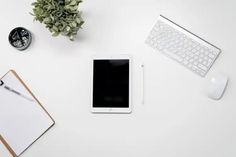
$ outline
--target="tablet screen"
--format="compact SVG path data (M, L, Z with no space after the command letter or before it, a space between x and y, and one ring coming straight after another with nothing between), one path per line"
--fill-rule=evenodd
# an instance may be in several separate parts
M93 65L94 72L93 79L93 107L98 108L128 108L129 106L129 59L102 59L96 60L95 58Z

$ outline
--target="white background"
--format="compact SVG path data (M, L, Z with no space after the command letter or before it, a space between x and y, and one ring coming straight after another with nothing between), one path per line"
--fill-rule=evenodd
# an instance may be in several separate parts
M4 74L10 69L15 69L56 121L56 125L25 152L21 157L75 157L79 156L86 157L148 157L236 157L236 105L235 101L236 77L235 46L236 42L236 13L235 8L236 4L234 0L120 0L85 0L81 5L85 22L84 29L80 30L76 41L72 42L64 37L53 38L43 25L33 21L33 17L29 13L32 9L30 0L3 0L0 6L0 17L1 21L0 30L0 43L1 48L0 57L0 75ZM222 49L222 53L217 60L205 78L200 77L171 60L160 53L153 50L143 43L157 19L159 14L162 14ZM120 54L122 53L132 54L133 60L133 83L132 93L133 110L132 114L90 114L91 72L91 56L95 54ZM223 98L219 101L214 101L206 97L206 89L209 79L221 71L229 75L230 79L229 85ZM29 29L33 34L33 41L31 45L26 51L20 52L11 47L8 42L8 34L15 26L23 26ZM141 63L145 63L145 104L141 104L142 86L142 78ZM10 157L9 153L0 144L0 157Z

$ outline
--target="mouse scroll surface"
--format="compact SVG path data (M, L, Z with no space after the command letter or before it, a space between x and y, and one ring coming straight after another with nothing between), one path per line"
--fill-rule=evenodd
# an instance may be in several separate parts
M218 74L218 75L211 78L208 90L208 97L212 99L217 100L221 99L224 93L225 89L227 85L228 79L227 75L223 74Z

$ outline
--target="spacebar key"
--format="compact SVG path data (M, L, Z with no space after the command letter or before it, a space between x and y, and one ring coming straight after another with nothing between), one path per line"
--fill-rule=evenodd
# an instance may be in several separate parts
M175 60L179 62L182 62L183 60L184 59L179 56L166 50L162 51L164 52L164 54L168 55L170 57Z

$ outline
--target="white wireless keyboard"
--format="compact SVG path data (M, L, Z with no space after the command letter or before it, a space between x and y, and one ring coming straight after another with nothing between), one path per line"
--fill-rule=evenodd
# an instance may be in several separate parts
M221 50L215 46L204 40L190 32L161 15L160 16L158 21L155 25L146 40L146 44L159 51L178 62L187 68L199 75L203 77L205 76L214 62L218 56L220 54Z

